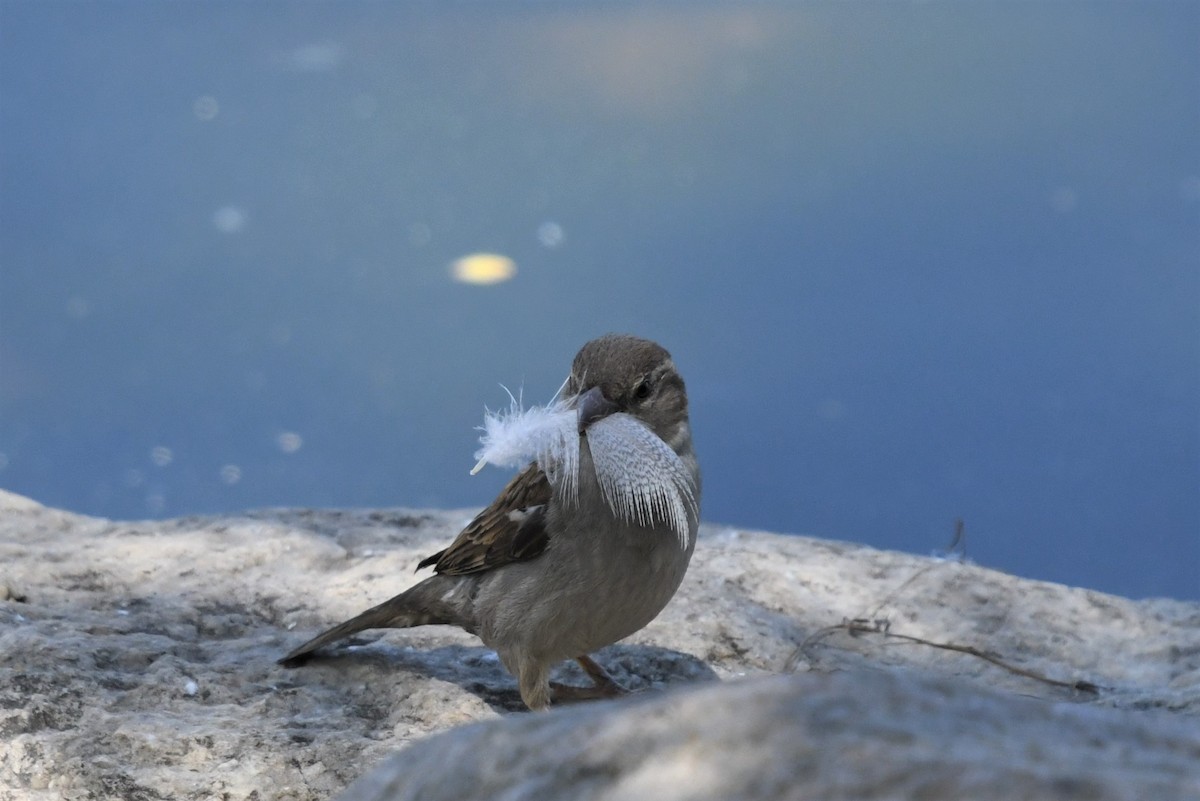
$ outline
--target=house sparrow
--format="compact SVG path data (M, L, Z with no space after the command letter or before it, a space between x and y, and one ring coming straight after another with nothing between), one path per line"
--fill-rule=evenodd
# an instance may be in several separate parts
M699 519L700 473L691 438L685 385L667 351L656 343L631 336L610 334L586 343L577 354L565 386L566 405L574 412L567 432L578 439L571 476L538 461L528 464L448 547L419 562L418 569L432 565L435 574L393 598L315 637L279 660L284 665L301 665L313 651L365 629L453 624L481 638L517 679L523 702L536 711L554 702L616 696L626 692L588 654L643 629L663 609L680 585L694 549ZM567 658L576 659L594 684L589 688L548 682L550 667Z

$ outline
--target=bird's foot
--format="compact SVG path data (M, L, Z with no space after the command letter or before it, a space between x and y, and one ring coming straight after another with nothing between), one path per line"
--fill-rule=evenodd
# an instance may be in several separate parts
M610 687L593 686L586 687L564 684L557 682L550 682L552 704L556 705L595 700L610 699L622 696L630 691L615 684Z
M587 655L582 655L575 659L593 682L596 688L605 693L605 697L615 697L629 693L630 691L615 681L604 668Z
M551 682L552 699L554 703L571 703L580 701L617 698L629 694L629 690L618 683L597 663L588 656L585 655L575 658L594 684L590 688Z

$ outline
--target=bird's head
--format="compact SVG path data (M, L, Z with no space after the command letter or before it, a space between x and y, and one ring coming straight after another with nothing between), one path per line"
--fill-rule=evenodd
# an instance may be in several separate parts
M608 334L586 343L575 357L565 391L568 397L575 397L580 436L585 435L589 426L613 413L623 412L639 419L677 452L688 439L688 409L685 385L667 350L652 341L628 335Z

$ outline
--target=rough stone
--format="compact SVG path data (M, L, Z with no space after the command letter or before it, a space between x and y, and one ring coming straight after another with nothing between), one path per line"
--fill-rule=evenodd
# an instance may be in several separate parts
M1024 735L996 712L995 734L987 735L988 710L1037 721L1052 763L1058 725L1063 745L1096 716L1096 774L1171 762L1194 745L1200 721L1200 604L1161 599L1138 601L1006 575L962 561L933 559L840 543L706 525L685 585L661 617L639 634L597 655L618 680L641 692L628 704L603 703L536 716L524 713L512 679L476 638L439 626L373 634L297 670L278 667L274 660L312 633L393 595L420 578L413 571L418 559L445 545L472 514L468 511L384 510L351 511L269 510L233 516L119 523L75 515L0 491L0 720L0 801L67 799L323 799L333 797L387 756L436 734L478 721L539 737L578 718L581 734L621 730L623 716L685 720L711 707L707 728L735 731L733 709L778 706L793 710L813 739L821 710L856 709L856 696L888 698L916 728L843 729L836 747L886 761L902 757L875 742L873 732L932 744L960 711L979 715L951 739L995 748L1001 769ZM760 685L733 680L790 672L806 674ZM583 682L579 669L564 664L559 680ZM480 767L444 762L446 775ZM473 727L448 737L489 738ZM920 798L951 798L931 784ZM943 695L955 699L942 714L935 700ZM676 770L695 757L679 750ZM790 692L814 708L784 699Z
M425 740L388 759L341 796L342 801L450 801L464 798L522 800L569 798L578 801L653 799L660 801L778 801L812 799L968 799L984 801L1019 798L1106 801L1195 798L1200 792L1200 735L1194 726L1165 715L1053 703L993 692L948 679L920 678L879 671L853 670L834 674L760 678L676 691L603 708L577 708L555 715L512 718L465 728Z

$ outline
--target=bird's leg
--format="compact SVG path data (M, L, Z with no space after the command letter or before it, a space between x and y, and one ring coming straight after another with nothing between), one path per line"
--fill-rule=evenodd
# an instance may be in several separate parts
M581 687L551 682L552 698L555 703L568 703L578 701L615 698L628 694L629 690L619 684L596 662L587 655L581 655L575 659L593 682L593 687Z
M534 711L539 711L547 709L552 699L551 689L553 685L547 681L547 670L545 664L524 660L519 663L519 669L517 673L520 696L528 708Z
M592 680L597 689L601 691L606 697L615 697L628 694L629 690L618 683L606 672L604 668L587 655L580 655L576 660Z

